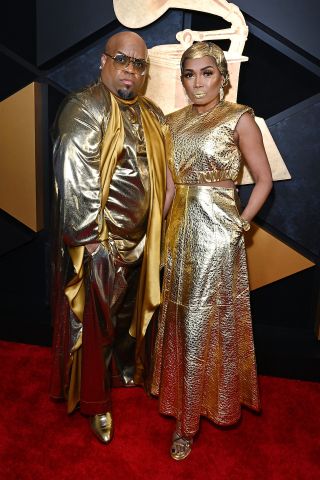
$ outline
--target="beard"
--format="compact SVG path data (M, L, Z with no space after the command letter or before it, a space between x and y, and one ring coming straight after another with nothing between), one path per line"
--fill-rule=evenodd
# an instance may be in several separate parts
M130 100L134 98L136 96L134 92L126 89L118 89L117 92L118 96L123 99L126 100Z

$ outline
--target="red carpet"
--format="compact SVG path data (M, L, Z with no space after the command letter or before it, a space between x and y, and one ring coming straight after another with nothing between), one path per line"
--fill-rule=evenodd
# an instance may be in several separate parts
M159 417L157 400L147 398L141 388L113 389L115 429L115 436L111 444L106 446L99 444L89 429L87 420L78 413L67 417L64 403L53 403L47 396L50 362L50 348L4 342L0 342L0 434L0 480L83 480L122 480L148 479L153 480L182 479L251 480L320 480L320 384L308 382L266 377L260 377L263 411L260 416L244 410L242 421L235 429L218 429L207 421L202 422L201 436L196 440L191 456L183 462L176 462L169 457L170 434L175 424L172 419Z

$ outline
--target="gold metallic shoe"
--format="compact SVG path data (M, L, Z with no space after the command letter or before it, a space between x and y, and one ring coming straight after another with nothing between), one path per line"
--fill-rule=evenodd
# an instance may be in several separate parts
M172 443L170 451L171 457L176 460L182 460L186 458L191 452L191 447L193 443L193 439L192 438L188 439L180 436L176 433L175 432L172 439Z
M92 430L100 441L105 444L109 443L112 439L113 435L113 421L111 412L107 412L106 414L97 414L90 417L90 425Z

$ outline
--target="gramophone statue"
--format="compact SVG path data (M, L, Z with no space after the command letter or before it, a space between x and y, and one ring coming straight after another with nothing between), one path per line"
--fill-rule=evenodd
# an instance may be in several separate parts
M248 34L248 28L240 9L235 5L225 0L133 0L128 2L121 0L113 0L115 15L123 25L129 28L140 28L150 24L159 18L170 8L184 9L198 11L219 16L231 24L230 28L211 31L193 31L188 29L177 33L176 37L179 43L175 44L160 45L149 49L150 63L149 77L145 94L157 103L166 114L186 105L188 101L183 89L180 79L180 59L183 52L195 41L229 39L230 43L229 50L224 52L227 60L230 77L230 87L226 94L226 99L230 101L237 101L238 84L241 62L249 60L242 54ZM265 146L271 166L274 180L291 179L290 175L263 119L256 118L263 135ZM238 184L245 184L252 183L252 178L245 166L238 180Z

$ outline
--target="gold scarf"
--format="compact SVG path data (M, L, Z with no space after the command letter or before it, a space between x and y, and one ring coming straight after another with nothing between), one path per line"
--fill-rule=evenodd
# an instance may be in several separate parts
M142 383L144 365L143 341L148 324L155 310L160 303L160 281L159 277L160 263L160 249L162 217L166 185L166 159L167 129L161 125L143 97L139 97L135 101L120 101L131 104L138 101L140 108L145 139L150 179L150 201L148 222L145 247L137 295L134 317L130 329L130 334L137 339L136 350L136 371L135 380L138 384ZM111 106L108 126L102 143L100 166L101 196L101 203L98 217L99 231L99 241L105 241L108 237L107 227L104 216L104 208L108 198L110 184L119 156L123 150L124 136L124 128L121 113L115 97L110 93ZM82 323L85 300L85 293L83 261L85 246L68 247L71 259L73 263L75 275L66 286L65 291L71 310ZM80 337L72 349L71 379L78 376L79 368L78 361L81 357L77 352L81 346L81 339ZM71 392L71 384L68 396L68 412L72 411L75 407L79 400L79 382L74 382L78 386L77 391Z
M169 139L168 128L161 125L155 118L152 112L144 105L145 99L140 100L143 129L145 133L146 145L151 188L149 214L145 246L143 260L140 275L139 285L137 293L134 316L129 332L136 340L135 373L134 380L136 384L144 384L143 374L144 370L144 338L147 327L151 319L153 314L160 303L160 258L163 208L165 196L166 184L166 153L169 143Z

